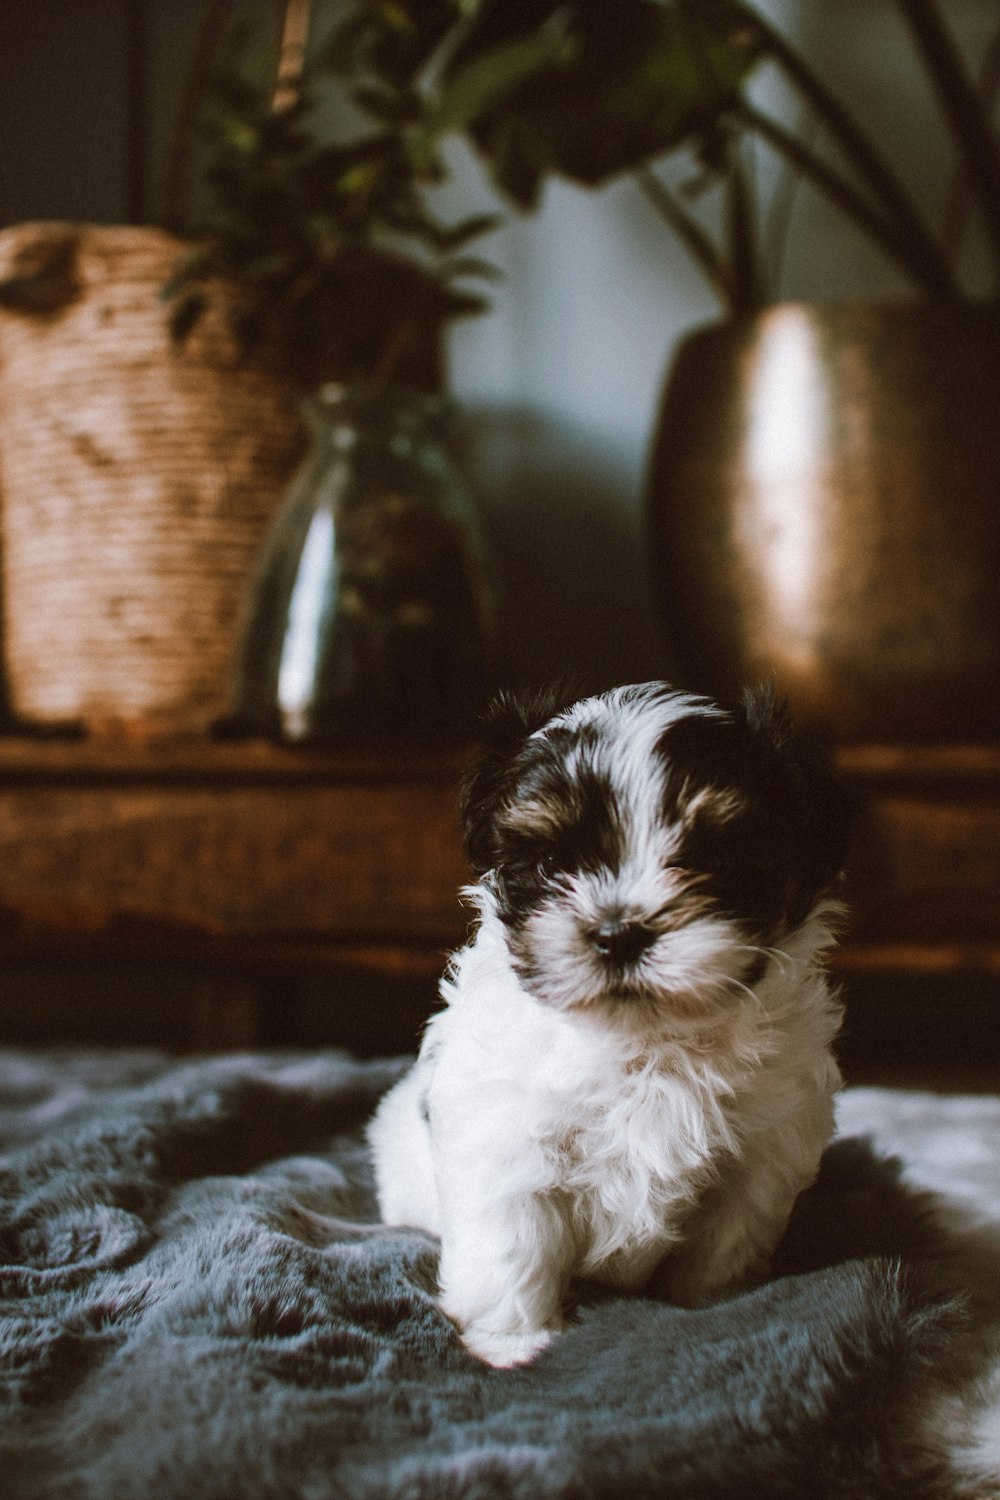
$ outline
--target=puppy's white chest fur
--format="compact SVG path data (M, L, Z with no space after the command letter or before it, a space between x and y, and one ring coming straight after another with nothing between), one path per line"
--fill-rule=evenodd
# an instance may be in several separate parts
M450 1007L433 1021L426 1045L426 1097L432 1148L490 1162L497 1174L496 1192L550 1194L572 1235L574 1272L623 1285L641 1285L666 1248L679 1237L684 1217L735 1142L718 1089L717 1069L699 1070L681 1048L644 1045L627 1028L552 1012L536 1003L522 988L511 968L505 946L487 920L474 943L461 954L445 994Z
M821 913L763 983L757 1005L733 1007L732 1017L655 1040L607 1017L569 1016L538 1004L519 983L497 924L488 911L475 941L458 955L442 994L448 1007L431 1019L417 1065L385 1099L371 1127L380 1203L386 1222L409 1224L443 1236L442 1281L446 1308L455 1257L464 1271L471 1260L485 1260L514 1233L506 1262L518 1256L555 1276L557 1303L569 1277L577 1274L629 1289L643 1286L666 1254L697 1243L705 1205L712 1206L713 1253L694 1253L696 1273L686 1275L679 1259L678 1295L695 1299L751 1269L762 1248L743 1235L746 1220L732 1182L750 1181L758 1198L771 1199L767 1239L783 1224L795 1195L812 1175L832 1126L832 1094L839 1080L829 1047L840 1017L811 955L827 935ZM464 1328L490 1317L488 1306L456 1304L450 1310ZM717 1198L733 1202L732 1226L719 1230ZM533 1276L519 1294L525 1307L532 1302ZM518 1327L517 1296L505 1322Z

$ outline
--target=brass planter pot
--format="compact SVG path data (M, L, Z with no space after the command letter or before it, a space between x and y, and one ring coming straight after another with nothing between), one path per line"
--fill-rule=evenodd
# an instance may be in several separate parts
M933 305L795 304L778 304L756 316L699 330L681 346L668 381L649 471L648 513L653 582L666 635L681 677L694 688L729 697L746 681L772 677L803 723L839 738L956 739L1000 735L1000 328L994 320Z

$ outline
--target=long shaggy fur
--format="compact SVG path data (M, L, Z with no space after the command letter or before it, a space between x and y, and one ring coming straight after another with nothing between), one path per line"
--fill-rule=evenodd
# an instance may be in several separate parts
M440 1302L473 1352L497 1366L527 1361L563 1327L563 1303L571 1277L583 1276L629 1290L647 1285L653 1275L674 1301L690 1306L761 1278L799 1192L813 1179L833 1125L832 1098L840 1080L831 1050L840 1015L821 966L837 908L827 897L844 850L845 807L823 761L796 737L784 711L767 695L751 695L734 711L653 682L560 707L504 700L495 711L490 745L466 792L467 848L479 878L469 894L479 916L476 936L454 961L442 992L447 1007L430 1022L416 1067L386 1099L371 1127L381 1210L386 1223L417 1226L441 1237Z

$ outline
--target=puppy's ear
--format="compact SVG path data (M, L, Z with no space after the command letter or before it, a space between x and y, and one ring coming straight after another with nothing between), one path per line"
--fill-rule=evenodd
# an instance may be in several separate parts
M859 808L859 798L837 775L827 748L814 736L796 728L787 702L777 695L772 682L745 690L738 712L747 727L762 780L767 807L777 826L786 828L785 842L798 870L799 906L802 916L840 874L852 839Z
M738 710L756 743L768 745L779 752L791 745L796 735L791 713L786 700L778 697L773 681L768 681L744 689Z
M493 825L496 812L501 802L512 762L530 735L543 726L561 710L575 701L578 695L567 686L523 692L502 691L494 700L481 721L480 740L483 753L466 778L463 789L461 808L466 853L475 874L485 873L494 863Z

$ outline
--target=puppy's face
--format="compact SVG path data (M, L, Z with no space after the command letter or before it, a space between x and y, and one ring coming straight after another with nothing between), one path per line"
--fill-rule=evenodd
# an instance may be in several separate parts
M785 714L766 694L749 696L733 711L654 683L614 691L554 711L551 704L506 700L494 710L491 726L492 749L470 781L464 805L469 856L495 901L515 966L526 988L541 1002L563 1010L596 1009L643 1022L695 1018L738 1003L768 963L766 951L800 924L838 873L845 846L846 807L823 762L797 740Z

